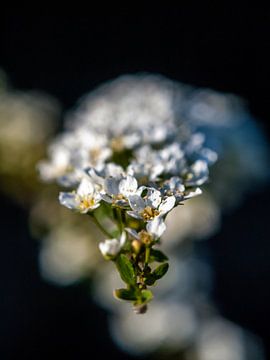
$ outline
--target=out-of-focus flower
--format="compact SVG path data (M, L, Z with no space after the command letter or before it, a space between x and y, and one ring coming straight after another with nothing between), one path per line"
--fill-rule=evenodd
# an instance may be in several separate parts
M40 182L37 178L35 169L37 161L44 156L45 150L45 145L49 138L54 132L60 116L59 105L55 99L45 94L34 92L24 92L16 91L3 85L0 91L0 122L1 126L0 137L0 168L1 190L25 204L29 204L33 198L34 192L41 188Z
M195 347L196 359L201 360L254 360L252 359L261 360L265 359L259 339L245 331L238 326L220 317L215 316L203 322L197 334L195 342Z
M88 277L91 276L95 268L99 261L99 256L96 244L96 237L92 238L93 235L83 227L80 227L73 224L62 224L51 230L47 236L43 238L43 243L39 257L42 276L50 282L62 285L69 285L75 282L79 282Z

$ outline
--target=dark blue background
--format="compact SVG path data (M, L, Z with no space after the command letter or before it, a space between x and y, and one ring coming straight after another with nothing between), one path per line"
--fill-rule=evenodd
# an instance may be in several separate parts
M78 97L102 82L124 73L143 71L157 72L176 80L238 94L246 98L253 114L269 136L269 120L270 116L269 97L270 92L269 77L269 12L263 7L234 7L218 4L217 8L197 4L183 7L146 10L140 9L95 12L82 10L80 15L56 15L45 8L35 14L13 10L2 12L0 26L0 65L8 74L14 87L21 89L41 89L57 97L67 109L74 105ZM115 347L110 339L106 325L108 316L88 299L85 287L74 287L62 289L47 285L40 278L37 265L38 243L32 239L27 228L27 212L3 196L1 200L0 303L0 359L47 359L58 353L67 359L89 359L107 355L120 359L129 358ZM222 230L213 238L197 247L199 252L208 252L216 273L213 295L222 314L262 336L269 353L269 306L270 250L269 209L270 193L269 188L261 188L256 194L246 198L243 205L234 213L224 216Z

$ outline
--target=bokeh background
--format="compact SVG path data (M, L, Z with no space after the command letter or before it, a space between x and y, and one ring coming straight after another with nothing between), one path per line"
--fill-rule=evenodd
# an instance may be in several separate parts
M196 86L208 87L219 91L234 93L246 99L250 111L268 138L270 134L269 78L269 12L262 7L235 7L218 5L218 8L199 4L174 8L144 10L140 8L130 10L118 9L113 13L106 11L81 11L80 15L68 14L56 15L48 11L35 14L13 10L3 12L0 27L0 66L8 76L8 80L14 88L21 91L38 90L49 94L55 98L58 118L75 104L79 97L101 83L124 73L134 73L141 71L160 73L170 78ZM38 262L39 242L30 235L25 199L19 203L11 199L6 192L1 195L0 309L0 347L1 359L45 359L56 354L67 359L95 358L103 356L127 359L134 357L122 351L113 343L108 328L108 313L101 309L87 294L89 285L75 285L63 288L46 283L40 276ZM207 241L196 243L196 251L210 263L214 273L213 299L221 315L259 336L263 342L267 359L270 353L269 312L270 244L269 210L270 186L263 185L244 198L240 206L232 212L223 215L221 229ZM14 185L20 193L20 183Z

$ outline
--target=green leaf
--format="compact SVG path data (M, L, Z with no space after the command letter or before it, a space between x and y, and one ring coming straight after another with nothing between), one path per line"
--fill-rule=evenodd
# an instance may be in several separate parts
M152 248L150 254L150 259L149 257L150 262L155 262L153 261L159 262L163 262L168 261L168 258L162 251L155 249Z
M169 265L168 263L165 263L160 265L152 272L152 276L157 280L162 278L166 273L168 271Z
M145 284L149 286L151 286L155 284L156 280L156 278L151 274L147 275L147 276L145 280Z
M114 290L114 295L117 299L133 301L137 300L136 292L135 289L118 289Z
M115 228L117 229L113 229L115 230L111 231L112 237L117 239L118 238L122 235L121 234L119 230L120 229Z
M152 300L153 296L152 292L149 290L142 290L141 293L141 299L143 304L147 303Z
M134 268L132 263L125 254L120 254L117 259L116 264L121 277L123 281L129 285L135 285L136 283L136 276Z

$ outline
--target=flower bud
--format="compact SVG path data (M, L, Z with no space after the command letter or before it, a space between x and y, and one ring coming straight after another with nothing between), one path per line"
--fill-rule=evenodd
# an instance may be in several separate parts
M142 242L140 240L134 239L131 244L132 246L133 251L137 254L139 254L142 246Z

